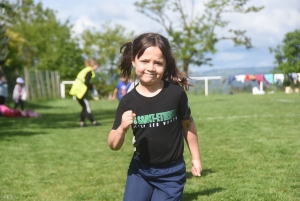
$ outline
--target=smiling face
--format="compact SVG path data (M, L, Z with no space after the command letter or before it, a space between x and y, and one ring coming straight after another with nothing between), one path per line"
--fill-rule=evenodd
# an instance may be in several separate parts
M159 86L161 82L166 65L166 61L164 56L158 46L152 46L147 48L144 52L138 59L137 55L132 62L132 64L135 68L136 70L136 74L140 80L140 83L147 86Z

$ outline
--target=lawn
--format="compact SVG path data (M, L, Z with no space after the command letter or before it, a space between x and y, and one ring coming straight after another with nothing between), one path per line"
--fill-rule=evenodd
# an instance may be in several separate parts
M203 170L202 177L193 177L190 172L190 155L185 148L185 158L187 165L187 183L185 187L183 201L236 200L267 200L271 201L278 200L295 201L300 199L300 94L292 94L276 93L256 96L251 94L219 95L204 96L188 94L193 116L197 126L201 151ZM132 133L128 132L124 146L118 151L111 151L107 144L107 137L113 122L116 108L118 103L107 100L91 101L92 109L95 117L103 125L99 127L90 126L83 128L78 128L78 121L80 108L77 102L70 98L63 100L55 100L46 102L28 103L27 107L33 109L43 115L39 118L0 118L0 200L9 201L77 201L81 200L104 201L121 201L123 194L127 169L133 150L131 143Z

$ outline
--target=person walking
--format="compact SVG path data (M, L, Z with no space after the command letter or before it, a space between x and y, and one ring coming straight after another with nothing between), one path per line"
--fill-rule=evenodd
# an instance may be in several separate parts
M122 54L120 68L121 77L129 79L132 67L134 67L136 75L139 80L138 84L122 98L116 111L116 116L111 130L108 136L108 145L113 150L119 150L123 145L126 133L131 126L135 138L134 143L134 152L129 167L123 201L150 201L165 200L174 201L182 200L183 189L186 182L186 166L183 155L184 147L184 138L190 151L192 164L191 173L195 176L200 176L202 169L198 139L195 123L192 117L187 95L185 91L189 86L187 76L178 70L176 63L171 50L169 42L164 36L154 33L144 33L133 40L122 45L120 49Z
M16 84L13 91L13 100L15 104L14 107L14 109L17 109L20 104L20 106L22 111L24 110L25 104L26 99L27 95L25 84L25 83L22 77L18 77L16 80Z
M88 100L88 94L89 90L92 90L94 86L91 82L92 78L96 77L95 76L95 72L94 72L98 67L98 63L95 59L91 58L91 59L86 60L85 65L86 67L79 72L70 90L69 94L76 97L77 101L78 101L82 108L81 112L80 113L80 127L82 127L86 126L85 122L85 118L88 118L92 124L93 125L98 126L96 125L100 125L94 118L92 114L90 104Z

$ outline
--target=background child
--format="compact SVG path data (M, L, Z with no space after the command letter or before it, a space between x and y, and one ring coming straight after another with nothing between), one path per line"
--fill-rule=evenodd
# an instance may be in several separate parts
M27 96L25 84L23 78L19 77L16 80L16 84L13 91L13 100L15 104L14 109L18 109L16 108L20 105L22 112L24 109L24 105L26 100L26 96Z
M160 34L152 33L146 33L139 36L132 41L121 46L122 57L120 67L122 77L129 79L133 65L139 82L136 87L126 94L121 100L117 109L115 121L108 137L108 144L112 150L118 150L122 147L127 130L132 127L133 132L135 139L134 145L135 151L129 166L124 197L124 201L133 201L182 200L183 191L186 180L186 168L183 156L184 144L184 137L191 153L192 161L192 167L191 171L194 176L200 176L202 169L196 127L192 117L188 102L188 99L184 89L188 89L188 84L187 77L177 69L175 60L172 54L168 40Z
M127 91L129 88L131 84L129 81L126 85L126 79L121 77L117 84L115 89L114 90L112 98L112 100L116 100L116 98L120 101L122 98L127 92Z
M7 80L5 75L2 75L0 78L0 105L5 105L5 103L8 93L8 89Z
M86 126L85 121L86 116L94 126L100 125L94 118L92 114L90 104L88 100L88 94L89 90L93 90L94 87L91 81L95 76L95 72L94 72L98 67L98 63L95 58L94 60L93 58L91 59L86 60L85 65L86 67L79 72L70 91L70 95L76 96L77 101L78 101L82 108L82 110L80 114L80 127L82 127Z

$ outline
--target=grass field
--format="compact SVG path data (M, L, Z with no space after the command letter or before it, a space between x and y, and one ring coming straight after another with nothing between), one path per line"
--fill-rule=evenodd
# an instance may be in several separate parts
M185 157L187 165L187 183L185 187L183 201L233 200L250 201L262 200L275 201L295 201L300 199L300 94L292 94L277 93L258 96L248 94L199 96L188 94L194 120L196 121L200 144L203 169L202 177L194 178L190 172L190 156L186 148ZM96 101L91 101L92 108L95 118L104 125L97 127L89 126L85 128L78 128L78 115L80 108L77 102L70 99L27 104L27 106L43 115L39 118L8 118L0 117L0 200L11 201L77 201L81 200L104 201L121 201L123 194L127 169L133 150L131 143L132 133L128 132L124 146L117 152L110 150L107 144L107 137L113 122L117 103L106 100Z

